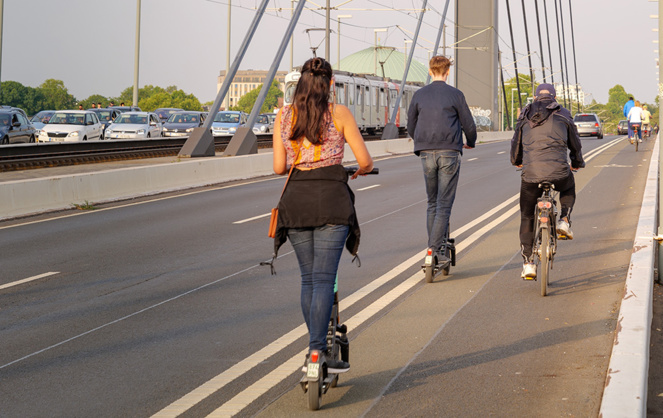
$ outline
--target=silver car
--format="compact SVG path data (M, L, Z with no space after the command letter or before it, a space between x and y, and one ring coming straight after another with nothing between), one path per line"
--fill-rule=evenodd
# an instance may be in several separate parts
M162 125L160 119L155 113L149 112L126 112L119 115L106 130L105 137L108 139L147 139L161 136L162 132Z
M574 122L577 128L579 136L595 136L599 139L603 139L603 130L602 123L599 117L594 113L577 113L574 117Z

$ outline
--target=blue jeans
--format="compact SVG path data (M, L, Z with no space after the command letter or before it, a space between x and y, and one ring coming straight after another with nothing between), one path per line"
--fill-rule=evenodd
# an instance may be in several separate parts
M461 156L459 152L454 150L431 150L419 152L423 167L427 196L427 217L428 247L439 249L446 244L445 238L448 234L450 213L455 199L461 161Z
M302 281L301 294L301 305L304 318L310 334L309 345L309 350L327 350L326 338L334 300L334 290L338 266L349 230L349 225L326 225L321 227L311 228L289 228L288 237L295 251L299 263Z

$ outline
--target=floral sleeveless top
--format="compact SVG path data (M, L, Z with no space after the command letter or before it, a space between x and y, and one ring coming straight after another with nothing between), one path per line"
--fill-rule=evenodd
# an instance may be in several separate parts
M286 164L289 168L294 163L300 168L316 168L334 165L342 163L344 152L345 138L343 134L337 130L332 117L330 103L330 111L325 117L323 124L323 134L322 143L317 145L307 142L308 146L289 139L293 126L293 106L286 106L282 109L281 120L281 137L286 150L287 159ZM293 161L299 150L301 151L297 161Z

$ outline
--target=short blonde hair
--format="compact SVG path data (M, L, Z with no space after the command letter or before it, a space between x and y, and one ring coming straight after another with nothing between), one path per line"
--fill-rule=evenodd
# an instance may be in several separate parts
M437 76L442 76L446 74L449 70L451 65L451 61L446 57L441 55L437 55L432 58L429 62L429 67L432 73Z
M641 107L641 102L636 100L634 104L636 108L637 107Z

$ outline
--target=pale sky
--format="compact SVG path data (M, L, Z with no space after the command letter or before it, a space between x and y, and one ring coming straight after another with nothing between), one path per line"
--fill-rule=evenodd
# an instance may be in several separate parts
M1 81L16 81L35 88L48 78L61 79L76 98L82 100L93 94L116 97L124 89L133 85L135 33L137 0L4 0ZM228 0L142 0L140 63L139 85L176 86L205 102L215 99L218 71L226 69ZM579 83L587 94L604 104L608 98L608 90L618 83L642 101L653 102L657 93L656 40L658 21L648 16L657 14L658 4L647 0L573 0L573 13ZM341 24L341 58L374 45L375 28L388 28L387 33L378 33L380 44L403 49L416 28L417 17L413 9L421 8L422 0L331 0L331 16L352 15ZM291 0L272 0L239 69L269 69L289 21ZM309 28L324 28L324 0L308 1L305 10L295 30L294 65L300 65L311 56L310 46L318 46L318 56L325 56L322 31L304 32ZM429 0L415 57L425 64L435 40L445 0ZM259 0L232 0L231 31L231 63L255 13ZM498 0L500 45L505 68L513 60L504 0ZM526 48L521 0L510 0L518 57L526 56ZM547 1L553 49L553 67L557 73L560 69L554 17L554 0L538 0L542 19L543 13L542 1ZM561 0L564 12L570 80L575 82L569 18L569 0ZM533 0L526 0L530 47L539 51ZM337 22L332 20L331 63L337 62ZM454 0L447 15L447 43L453 43ZM280 70L289 70L290 52L288 47L281 63ZM537 68L536 78L541 78L539 55L533 55L533 67ZM528 73L528 60L524 58L518 62L519 72ZM544 37L545 62L548 67L547 41ZM634 67L632 57L638 57L639 64Z

